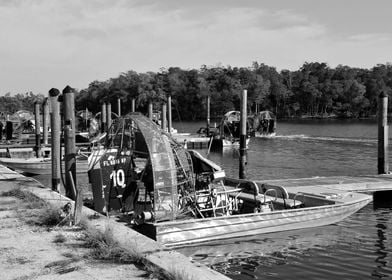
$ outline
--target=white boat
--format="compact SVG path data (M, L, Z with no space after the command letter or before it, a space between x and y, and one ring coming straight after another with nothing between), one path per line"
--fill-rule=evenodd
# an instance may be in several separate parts
M51 158L6 158L2 157L4 158L0 158L0 164L1 164L13 170L28 174L35 175L50 175L52 172L51 162ZM76 173L83 173L87 174L88 166L88 160L76 160ZM65 170L64 163L62 160L62 170Z
M372 196L364 194L342 191L328 187L310 186L301 187L276 185L256 181L227 178L221 168L195 151L186 150L167 133L161 130L147 118L139 114L130 114L119 120L111 130L105 149L95 150L91 153L89 175L91 180L96 211L105 212L116 209L133 213L132 227L167 246L181 246L266 233L306 228L326 225L338 222L362 208L372 200Z

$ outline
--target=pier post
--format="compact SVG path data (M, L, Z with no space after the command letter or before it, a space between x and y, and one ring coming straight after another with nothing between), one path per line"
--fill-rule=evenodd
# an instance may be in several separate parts
M121 100L119 97L117 100L117 112L119 118L121 115Z
M161 119L161 126L162 130L166 131L167 126L166 121L166 116L167 112L165 111L167 111L166 107L167 107L165 103L162 104Z
M131 103L131 112L135 112L135 98L132 98Z
M378 110L378 174L387 174L389 170L388 155L388 122L387 118L388 108L388 95L384 92L382 92L379 97Z
M64 115L64 136L65 158L64 156L65 164L65 170L66 192L66 196L74 200L76 199L76 191L74 187L76 184L76 158L75 135L75 116L74 93L74 89L69 86L63 89Z
M11 121L10 122L10 117L11 116L7 115L6 126L6 139L7 141L11 141L13 136L13 125Z
M112 118L111 114L112 110L111 107L111 103L109 103L111 102L107 103L106 109L107 117L106 115L107 119L107 122L106 120L107 125L107 129L106 129L109 133L109 127L111 126L112 122Z
M152 100L150 100L148 106L148 116L151 121L153 118L153 105Z
M106 128L106 119L107 121L106 112L106 103L103 103L101 109L101 133L103 133L107 131Z
M172 103L172 99L170 93L167 97L167 130L171 135L172 129Z
M240 152L239 173L239 178L241 179L245 179L246 177L245 173L246 157L246 148L247 130L247 126L246 128L247 122L247 90L243 90L241 97L240 126Z
M43 104L43 143L44 145L48 145L48 137L49 119L49 98L45 98Z
M60 168L61 160L60 156L61 152L61 144L60 135L61 133L60 128L61 124L60 115L60 105L58 99L60 93L58 89L52 88L49 92L51 106L51 149L52 171L52 190L60 193L60 180L61 172Z
M208 95L207 98L207 112L206 129L206 134L208 138L210 135L210 95Z
M40 112L40 104L39 102L35 102L35 111L35 148L36 156L37 158L41 156L41 143L40 122L41 124L40 117L41 119Z

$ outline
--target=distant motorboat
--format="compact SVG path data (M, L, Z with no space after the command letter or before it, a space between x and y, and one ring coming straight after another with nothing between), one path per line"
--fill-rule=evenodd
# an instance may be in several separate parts
M250 127L250 135L253 137L272 137L276 135L276 125L277 123L275 115L272 112L268 111L261 111L252 115L248 116L248 123Z
M235 147L240 145L240 118L241 116L240 111L228 111L222 118L220 124L215 133L213 139L213 144L218 145L224 147ZM250 139L248 134L246 137L246 146L248 146Z

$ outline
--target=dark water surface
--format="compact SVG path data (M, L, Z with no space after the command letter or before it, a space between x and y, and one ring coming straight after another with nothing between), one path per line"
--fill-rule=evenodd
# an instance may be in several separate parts
M222 243L178 249L180 252L225 274L232 279L392 279L392 196L384 203L372 203L338 224L309 229L259 235L245 240L233 240ZM247 177L254 179L273 179L324 176L377 174L377 123L369 121L298 121L296 122L278 122L278 136L270 139L251 139L247 160ZM238 177L238 150L229 149L222 151L214 151L210 153L209 158L225 168L227 175ZM192 124L188 124L184 127L193 128ZM204 125L200 123L195 126Z
M213 244L177 249L181 252L197 261L205 264L233 279L392 279L392 196L382 203L378 201L372 203L338 224L309 229L259 235L251 238L231 240ZM278 136L268 139L251 139L247 157L247 178L260 180L267 179L296 178L321 176L377 174L377 123L369 121L308 121L286 122L280 121L277 128ZM238 150L226 149L222 151L211 151L208 157L225 169L227 175L238 178L239 156ZM196 132L204 123L173 123L180 132ZM79 184L88 184L86 176L77 179ZM49 179L39 178L43 182L50 183ZM203 154L207 154L207 150L199 150Z

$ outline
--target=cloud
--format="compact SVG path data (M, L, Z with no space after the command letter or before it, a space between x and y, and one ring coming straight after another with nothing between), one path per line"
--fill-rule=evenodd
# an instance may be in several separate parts
M304 61L330 61L347 60L354 61L354 54L363 56L365 49L360 46L372 46L367 50L368 62L375 56L368 55L377 47L373 42L378 42L382 45L390 45L389 33L351 33L345 36L337 35L329 25L291 7L283 9L266 8L258 1L202 1L176 0L168 1L146 0L141 1L121 0L70 0L66 1L54 0L9 1L0 0L0 80L5 82L0 84L0 94L10 91L25 91L44 92L57 84L60 88L68 84L77 88L87 87L89 83L95 80L105 80L116 76L123 71L134 70L140 72L157 71L162 67L178 66L186 69L219 63L235 66L249 66L254 60L280 68L297 69ZM349 49L354 46L361 50L361 54ZM377 59L385 52L378 54Z

